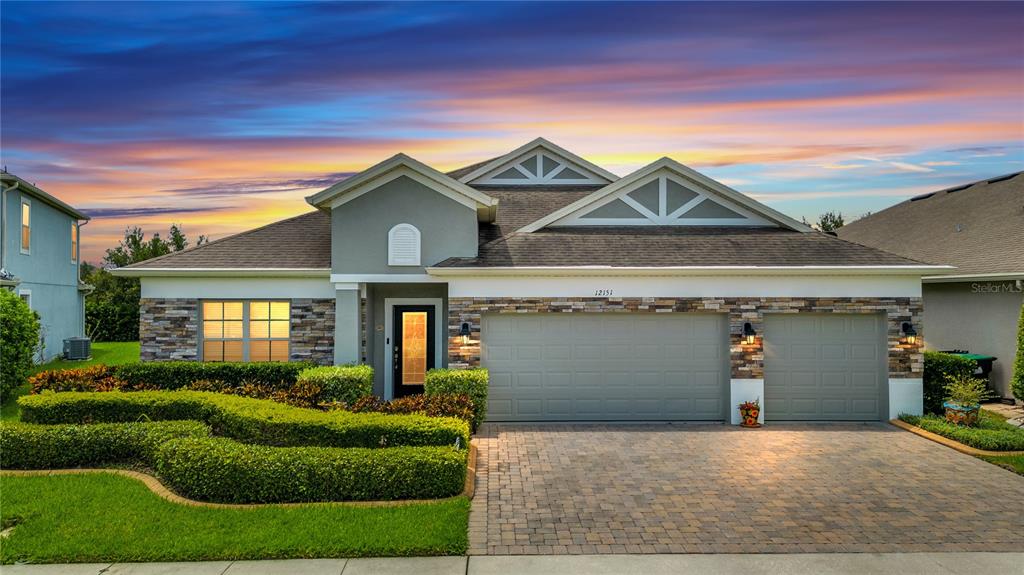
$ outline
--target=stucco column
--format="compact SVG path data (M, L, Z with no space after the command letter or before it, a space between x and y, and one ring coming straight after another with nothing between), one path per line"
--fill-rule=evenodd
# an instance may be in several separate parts
M359 283L335 284L336 294L334 357L335 365L359 363L361 342L360 294Z

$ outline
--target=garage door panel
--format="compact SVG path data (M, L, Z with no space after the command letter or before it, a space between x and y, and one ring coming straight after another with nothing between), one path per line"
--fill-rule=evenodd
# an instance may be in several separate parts
M498 421L584 420L721 420L726 414L728 363L727 317L723 314L663 314L625 313L607 314L549 313L526 317L516 314L483 315L482 324L481 359L492 375L491 402L496 407L489 412L489 420ZM539 323L543 328L539 333L531 330ZM517 325L520 321L530 325L521 330ZM491 329L492 323L503 327L497 331Z
M765 355L765 417L774 420L878 420L884 410L883 395L886 390L886 345L885 318L880 314L867 315L843 314L806 314L784 315L765 315L764 351Z

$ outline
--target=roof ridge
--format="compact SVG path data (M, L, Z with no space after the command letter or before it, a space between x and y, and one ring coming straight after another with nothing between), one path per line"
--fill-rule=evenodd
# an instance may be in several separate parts
M144 263L148 264L171 257L193 252L206 247L218 244L227 240L246 236L270 227L281 224L322 212L317 209L314 210L306 213L280 220L268 223L264 225L227 236L198 245L152 258L133 263L120 269L134 268Z

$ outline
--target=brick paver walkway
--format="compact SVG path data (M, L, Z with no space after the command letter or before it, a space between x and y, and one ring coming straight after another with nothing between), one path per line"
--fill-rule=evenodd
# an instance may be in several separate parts
M478 484L470 518L470 554L712 553L986 551L1024 551L1024 477L881 422L871 424L773 425L757 430L705 425L485 425L479 436Z

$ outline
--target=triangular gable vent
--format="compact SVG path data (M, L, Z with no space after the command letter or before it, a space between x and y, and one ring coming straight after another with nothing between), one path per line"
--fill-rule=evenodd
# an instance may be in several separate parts
M676 226L683 225L706 226L774 226L774 224L738 204L708 192L678 176L663 169L589 206L550 224L554 226L637 225L659 225Z
M615 175L542 138L538 138L526 145L464 176L460 181L477 185L604 185L618 179Z

